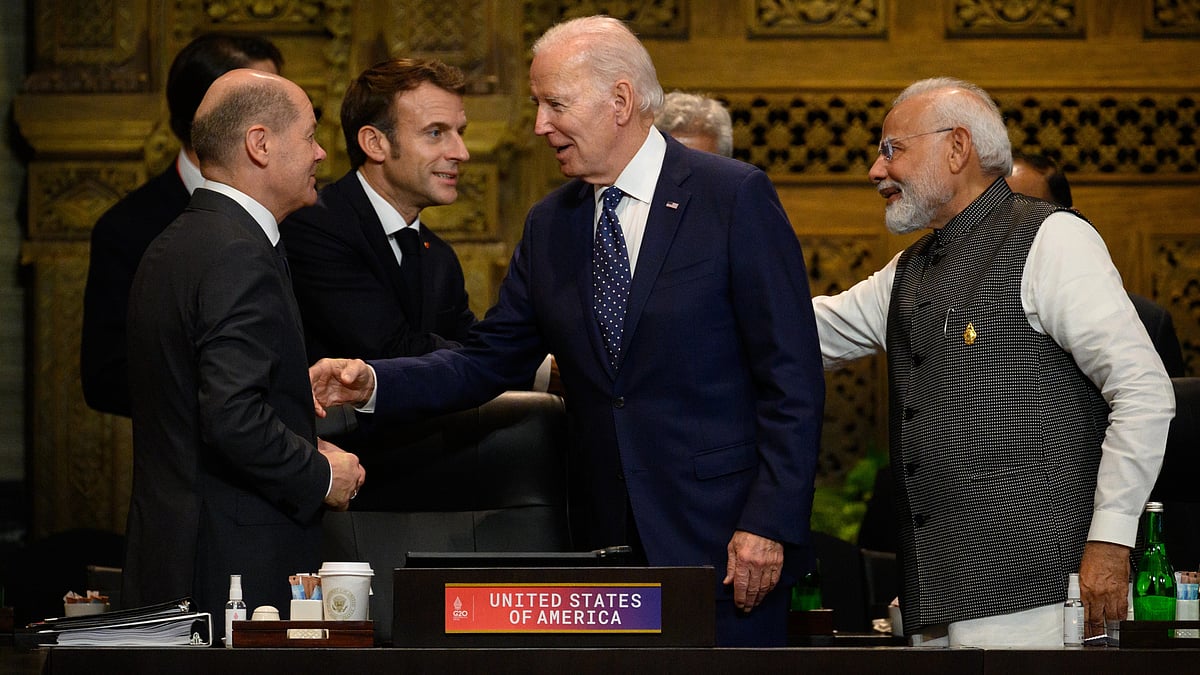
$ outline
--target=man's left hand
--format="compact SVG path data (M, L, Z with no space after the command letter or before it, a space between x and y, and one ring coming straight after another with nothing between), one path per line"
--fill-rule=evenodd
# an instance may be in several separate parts
M745 531L737 530L728 545L727 575L723 581L725 585L733 584L735 606L747 612L759 604L779 581L784 557L783 546L778 542Z
M1126 618L1128 607L1129 557L1130 548L1117 544L1098 541L1087 541L1080 566L1080 584L1082 600L1085 607L1085 638L1105 634L1105 620L1122 620Z

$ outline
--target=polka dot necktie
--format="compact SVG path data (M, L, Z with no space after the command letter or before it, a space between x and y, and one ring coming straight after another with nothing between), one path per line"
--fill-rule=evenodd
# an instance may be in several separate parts
M611 365L615 368L620 354L623 326L631 280L629 260L624 237L615 211L624 193L614 186L606 189L602 196L602 210L596 230L593 254L593 308Z

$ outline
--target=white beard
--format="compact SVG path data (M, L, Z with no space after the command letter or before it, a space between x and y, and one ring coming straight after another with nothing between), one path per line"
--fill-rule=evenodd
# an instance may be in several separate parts
M927 228L939 209L951 200L953 193L947 186L940 184L934 174L931 166L927 165L906 184L888 180L880 182L877 186L879 190L894 188L901 190L901 198L887 205L885 211L885 221L888 229L895 234L905 234Z

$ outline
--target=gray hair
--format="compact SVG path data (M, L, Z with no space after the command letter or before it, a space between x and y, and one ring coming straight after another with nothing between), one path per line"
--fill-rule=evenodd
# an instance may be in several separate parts
M202 166L209 164L225 168L232 166L247 129L256 124L262 124L275 131L284 130L299 118L300 113L284 86L275 81L256 81L238 86L227 93L221 101L202 116L197 116L192 123L191 132L193 147Z
M571 58L583 60L590 68L596 81L607 85L623 77L629 77L641 112L656 114L662 109L664 96L652 61L646 49L631 30L622 22L612 17L598 15L573 19L552 26L533 45L532 52L535 56L543 49L578 40L578 50Z
M732 156L733 147L731 115L719 100L692 93L673 91L665 95L663 110L656 117L655 124L661 131L711 135L716 141L718 154L728 157Z
M906 88L893 102L893 107L910 98L932 92L955 89L965 92L970 95L941 97L930 108L928 112L934 127L963 127L969 130L982 170L988 175L1005 176L1011 174L1012 164L1011 145L1001 112L989 94L977 85L952 77L938 77L918 81Z

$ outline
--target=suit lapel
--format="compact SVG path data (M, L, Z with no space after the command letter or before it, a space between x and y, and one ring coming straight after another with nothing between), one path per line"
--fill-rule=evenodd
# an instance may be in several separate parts
M355 170L339 181L339 186L357 216L356 221L370 250L398 297L406 297L407 292L394 251L388 237L384 234L381 221L362 187Z

